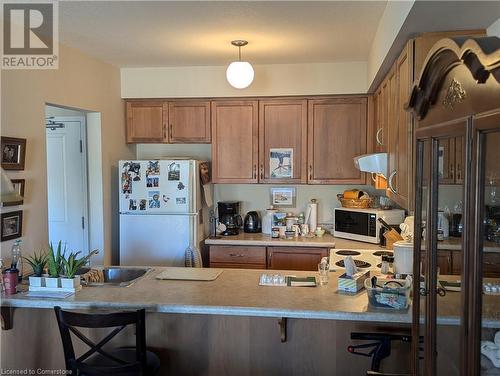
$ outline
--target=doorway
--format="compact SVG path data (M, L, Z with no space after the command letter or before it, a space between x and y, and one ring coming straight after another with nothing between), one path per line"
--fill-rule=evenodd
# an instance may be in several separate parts
M89 253L88 204L88 173L86 129L86 112L51 106L46 106L45 130L46 134L48 212L49 242L55 246L60 240L69 252L81 251L84 256Z

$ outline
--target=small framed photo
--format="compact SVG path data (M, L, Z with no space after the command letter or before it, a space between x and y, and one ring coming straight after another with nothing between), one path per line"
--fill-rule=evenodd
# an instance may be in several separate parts
M11 179L11 181L13 185L16 192L17 193L22 197L24 197L25 185L25 179ZM24 200L22 199L18 201L6 202L2 202L2 206L11 206L22 205Z
M276 179L289 179L293 178L293 149L289 148L270 148L270 158L269 162L271 178Z
M1 165L3 169L8 170L24 170L25 164L26 143L26 139L21 138L5 137L1 136L1 150L2 154L1 159Z
M1 242L8 240L19 238L22 236L22 221L23 213L20 209L19 211L15 211L1 214Z
M278 207L296 207L296 189L293 187L286 187L282 188L270 188L271 196L271 205Z

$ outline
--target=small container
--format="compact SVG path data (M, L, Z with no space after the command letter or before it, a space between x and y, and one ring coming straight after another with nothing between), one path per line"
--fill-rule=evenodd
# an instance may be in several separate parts
M383 255L382 258L381 269L381 273L384 274L388 274L389 272L389 268L388 257L387 255Z
M280 231L279 227L273 227L271 233L271 237L274 238L279 238L280 236Z
M295 231L291 230L286 230L285 233L285 238L288 239L293 239L295 235Z
M394 273L394 256L388 255L387 258L388 265L389 267L389 271L390 273Z
M366 279L364 283L367 293L369 305L374 308L390 309L395 310L403 310L408 309L411 286L409 279L391 279L379 278L377 281L377 287L373 288L371 285L371 279Z
M2 273L2 277L5 290L5 293L9 295L15 294L17 291L17 287L19 271L16 269L8 268L10 269L5 269Z

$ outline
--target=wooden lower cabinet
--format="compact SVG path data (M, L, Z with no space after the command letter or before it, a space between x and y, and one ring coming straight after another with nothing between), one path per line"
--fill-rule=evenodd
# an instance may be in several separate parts
M292 270L305 270L316 271L321 258L328 256L329 248L299 247L267 247L251 246L211 245L209 248L209 267L230 268L259 269Z
M439 273L443 275L447 275L454 274L453 271L452 251L442 250L438 250L437 259L437 264L439 268ZM422 264L421 270L425 270L425 266L427 258L427 252L421 252L421 256Z
M500 278L500 253L494 252L484 252L483 255L483 276L486 278ZM453 252L453 270L452 274L461 274L462 270L462 253L458 251Z
M210 267L231 268L245 268L266 269L266 247L250 246L210 246L209 256L210 262Z
M328 256L328 249L326 248L287 247L267 247L267 269L284 270L304 270L317 271L317 269L322 257Z

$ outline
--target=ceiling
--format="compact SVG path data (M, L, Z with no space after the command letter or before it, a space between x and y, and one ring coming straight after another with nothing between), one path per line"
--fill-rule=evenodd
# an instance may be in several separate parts
M120 67L135 67L224 65L237 57L237 49L229 44L232 39L246 39L250 43L241 50L243 60L247 59L254 64L366 61L380 19L388 1L260 1L248 2L240 1L226 2L204 1L198 2L182 1L60 1L59 6L60 42Z

